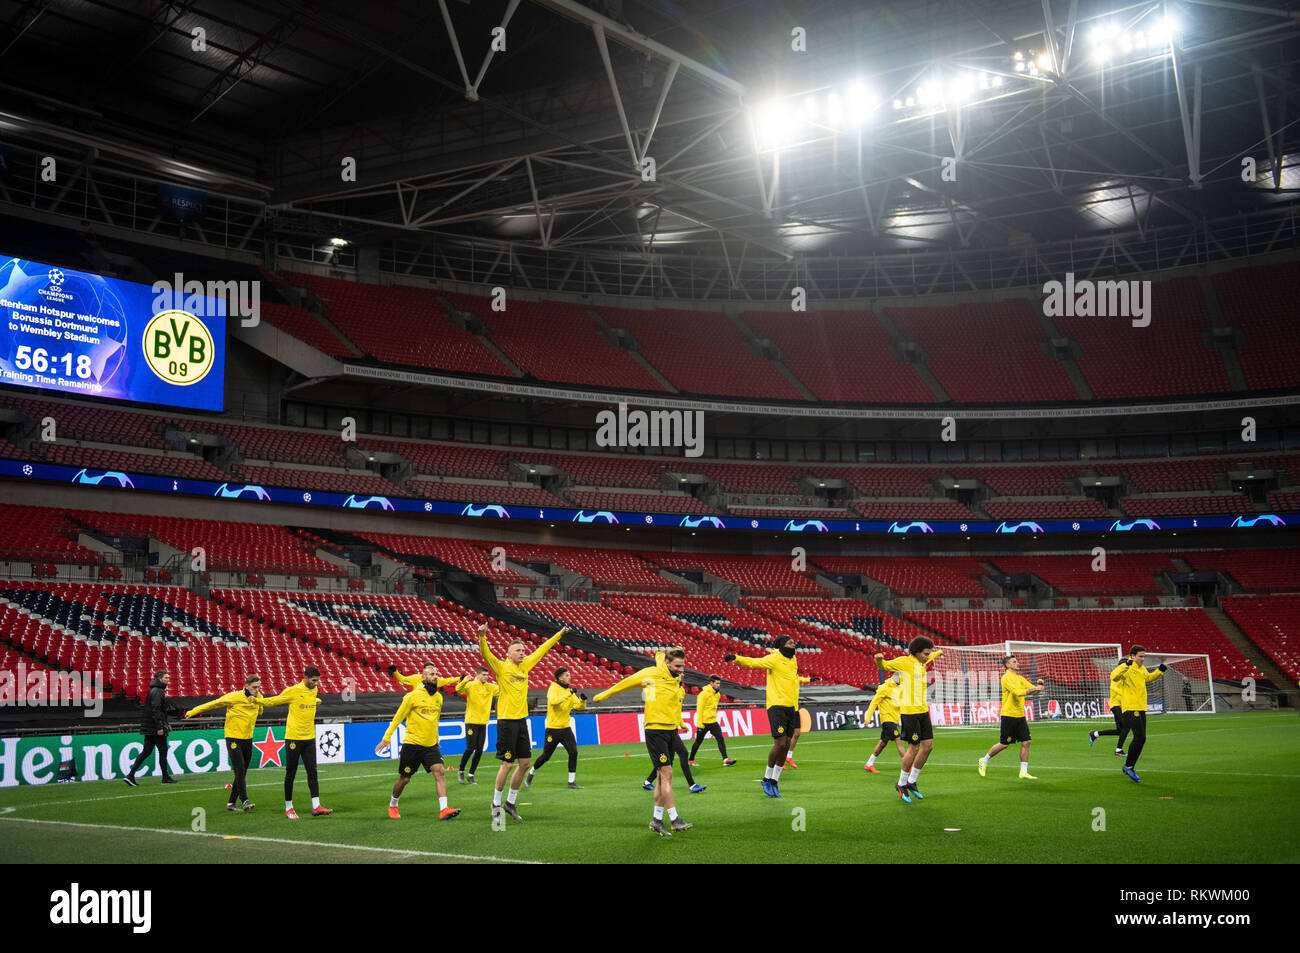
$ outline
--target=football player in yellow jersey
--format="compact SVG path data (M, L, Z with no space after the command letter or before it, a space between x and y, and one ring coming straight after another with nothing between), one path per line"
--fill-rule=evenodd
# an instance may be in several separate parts
M253 809L255 805L248 798L246 788L246 772L252 758L252 738L256 720L263 710L260 676L250 673L246 677L244 689L233 691L187 711L184 718L191 718L218 707L225 707L224 742L228 750L234 774L227 810L234 812Z
M1014 742L1020 742L1020 779L1037 780L1028 770L1031 739L1025 709L1026 695L1042 693L1045 681L1040 677L1035 686L1020 674L1020 665L1015 655L1004 656L1004 673L1001 680L1001 694L1000 741L994 744L978 762L978 770L981 777L986 776L986 767L991 759Z
M728 757L724 737L717 719L718 702L721 696L720 690L721 678L716 675L710 675L706 686L702 689L697 697L696 735L687 760L692 765L696 764L695 757L705 738L711 734L716 741L725 766L732 766L738 762Z
M575 693L570 687L571 676L567 668L561 667L554 672L555 681L549 686L547 695L548 711L545 725L546 731L546 740L543 752L528 771L524 783L525 787L530 787L535 774L551 757L557 746L563 745L568 755L568 788L573 789L583 789L576 782L576 771L578 759L578 750L574 733L571 727L571 711L584 711L587 703L587 695Z
M475 784L475 773L484 750L493 699L499 695L499 687L488 680L490 670L480 665L472 678L466 676L456 688L456 692L467 699L465 717L466 745L458 768L458 782ZM468 775L465 770L468 762L469 766Z
M928 636L917 636L908 644L907 655L885 661L882 653L876 653L875 658L879 667L887 671L900 673L900 681L898 694L901 734L908 747L903 757L896 791L904 803L911 803L912 797L923 800L917 786L919 774L933 748L933 727L926 698L927 672L929 665L942 653Z
M443 700L440 688L457 684L462 680L454 678L438 678L435 665L429 661L423 666L420 686L405 695L400 706L376 748L376 755L382 755L399 724L405 721L406 731L400 752L399 777L392 791L388 812L391 819L400 819L398 805L401 794L416 770L421 767L434 775L441 820L451 819L461 814L460 809L449 807L444 765L439 744L439 723Z
M332 814L334 810L323 807L320 803L316 764L315 711L320 702L318 691L320 671L310 666L305 669L302 682L286 688L276 696L262 699L263 708L283 704L289 704L284 737L288 747L284 784L286 817L291 820L299 819L293 805L293 785L300 758L306 770L312 803L312 817Z
M1127 721L1123 713L1123 686L1122 682L1110 681L1110 710L1115 722L1115 729L1095 730L1089 732L1089 742L1091 748L1100 736L1118 736L1114 755L1119 756L1124 756L1124 745L1129 733Z
M863 769L873 773L880 773L875 766L875 761L890 741L894 742L900 756L900 763L905 753L906 749L900 735L897 695L899 688L900 675L896 672L879 685L863 719L863 728L868 726L874 712L879 708L881 724L880 738Z
M518 820L522 820L515 805L519 791L531 760L531 746L527 718L527 697L529 672L569 629L566 625L529 655L524 642L517 639L508 644L506 659L499 659L491 652L487 642L488 626L482 623L477 629L480 651L486 664L497 677L499 692L497 707L497 757L502 763L496 778L491 816L495 822L503 812ZM508 794L503 805L502 794L513 763L515 767Z
M1135 782L1141 782L1135 771L1137 761L1145 745L1146 733L1147 684L1163 675L1168 668L1163 662L1155 669L1147 671L1144 666L1146 651L1142 645L1133 645L1127 658L1111 674L1111 683L1122 687L1123 711L1131 736L1125 764L1122 770L1125 775Z
M680 743L678 728L681 724L681 706L684 695L681 678L685 668L685 651L678 646L656 655L654 666L641 669L594 697L595 703L633 687L642 687L645 706L644 717L644 734L647 748L658 775L655 789L653 814L649 829L662 836L672 836L672 831L683 831L693 826L677 815L672 788L672 761L677 752L673 741ZM665 825L663 818L666 811L671 831Z
M753 658L729 654L724 656L724 660L749 668L767 669L766 690L767 715L773 740L762 785L763 792L769 797L780 798L779 780L795 730L799 723L798 700L798 680L795 642L790 636L782 634L773 639L773 650L766 656Z

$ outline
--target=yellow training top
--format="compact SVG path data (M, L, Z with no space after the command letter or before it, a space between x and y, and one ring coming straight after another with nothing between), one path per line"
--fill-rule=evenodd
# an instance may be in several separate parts
M261 695L249 697L244 690L235 690L189 710L186 717L193 717L217 707L223 707L227 709L224 726L224 737L234 739L251 739L257 718L263 710L263 700Z
M656 664L633 673L612 687L596 695L594 701L599 702L613 695L638 685L642 686L645 705L644 727L649 730L678 730L681 723L681 707L685 692L679 677L672 674L665 661L665 653L656 653Z
M799 687L799 677L797 671L797 657L786 658L777 650L773 650L768 655L758 658L736 656L735 663L743 667L767 669L766 693L766 707L798 707Z
M288 703L288 709L285 736L285 741L315 740L314 721L316 708L320 703L317 688L308 689L303 681L286 688L279 694L270 698L262 698L262 706L267 707Z
M528 674L531 670L560 638L562 633L558 632L517 665L508 659L499 659L492 654L485 635L479 637L480 650L486 664L496 676L499 688L497 707L498 720L524 719L527 715Z

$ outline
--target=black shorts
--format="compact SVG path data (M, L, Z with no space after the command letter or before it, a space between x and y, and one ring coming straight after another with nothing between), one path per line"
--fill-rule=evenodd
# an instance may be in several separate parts
M880 742L888 742L893 741L899 738L900 734L900 729L898 724L894 722L881 722Z
M402 745L400 753L399 772L403 777L413 774L422 765L426 771L430 771L434 765L444 763L439 745L429 746L423 746L407 743Z
M675 751L675 743L680 741L676 731L672 730L652 729L645 729L645 741L651 760L656 768L671 765Z
M1031 740L1027 717L1014 717L1002 716L1000 720L1000 741L1007 746L1015 742L1027 742Z
M930 714L926 712L921 714L901 714L901 735L908 744L916 744L922 741L933 739L933 728Z
M527 718L521 719L497 720L497 744L496 757L503 761L509 762L531 758L531 746Z
M779 706L771 706L767 710L772 737L777 739L787 737L793 737L796 729L799 724L799 713L795 707Z

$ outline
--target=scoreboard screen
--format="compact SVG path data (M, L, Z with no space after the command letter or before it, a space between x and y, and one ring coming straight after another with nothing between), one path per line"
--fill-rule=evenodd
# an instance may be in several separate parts
M161 283L151 286L18 258L0 259L0 383L67 393L221 412L224 405L226 330L225 301L202 294L174 294Z

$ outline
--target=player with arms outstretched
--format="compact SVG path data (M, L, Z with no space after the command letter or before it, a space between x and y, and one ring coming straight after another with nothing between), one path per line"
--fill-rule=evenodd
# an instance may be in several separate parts
M286 758L284 788L285 798L285 816L292 821L298 819L293 803L293 788L298 764L300 759L305 767L312 804L312 817L332 814L333 810L322 806L320 802L316 760L315 713L321 701L318 691L320 672L314 667L306 667L302 681L286 688L276 696L261 699L264 709L284 703L288 705L285 736L289 751Z
M238 689L188 710L184 718L194 717L218 707L226 708L224 727L224 742L228 749L234 774L227 810L233 812L252 810L255 805L248 799L246 787L246 773L252 757L252 738L257 718L263 709L260 677L256 674L247 674L243 691Z
M443 698L439 689L451 685L458 685L463 680L455 678L438 678L435 665L430 661L423 666L421 685L406 695L376 749L376 755L382 755L399 724L405 721L406 731L400 752L399 777L392 791L388 813L391 819L400 819L398 805L401 794L416 770L421 767L434 775L440 811L439 820L448 820L460 815L460 809L449 807L444 766L439 744L439 724Z
M902 759L899 781L895 789L902 801L910 804L913 797L924 800L917 786L919 774L933 748L933 727L926 698L928 668L943 651L934 647L934 643L928 636L917 636L908 644L908 655L885 661L882 652L875 655L878 666L884 670L900 674L899 692L900 730L907 747Z
M879 740L863 769L873 773L880 773L875 766L876 759L891 741L896 745L901 761L907 749L900 737L898 696L900 676L896 671L878 686L874 696L863 718L863 728L868 726L875 711L879 709L881 723Z
M774 742L768 754L768 762L762 784L763 792L770 797L780 798L779 780L799 718L798 708L799 678L797 670L796 647L792 637L782 634L773 639L773 649L767 656L752 658L727 654L723 661L734 662L743 667L767 670L766 687L766 703L770 729Z
M674 745L674 738L680 744L678 728L681 723L681 707L685 692L680 680L685 668L685 651L675 647L655 656L655 665L639 670L608 689L594 696L593 702L600 702L618 693L639 686L643 688L644 710L644 731L647 749L657 772L653 813L649 828L661 836L672 836L672 832L690 829L693 825L678 816L672 789L672 763L675 755L680 758ZM663 822L666 812L669 826Z
M1026 695L1042 693L1045 681L1041 678L1033 685L1019 673L1020 665L1015 655L1003 657L1005 671L1001 681L1002 696L1001 700L1000 739L978 762L978 770L981 777L986 776L986 768L991 759L1014 742L1020 742L1020 779L1037 780L1028 770L1031 739L1025 709Z
M524 641L516 639L508 645L506 659L498 659L491 651L487 643L488 626L482 623L477 630L480 650L486 664L496 676L499 689L497 732L497 757L502 763L496 778L491 814L494 820L504 812L517 820L522 820L516 808L517 795L531 761L531 749L527 720L527 697L529 672L569 629L565 626L530 654L526 654ZM513 763L515 768L506 800L502 805L502 794Z

